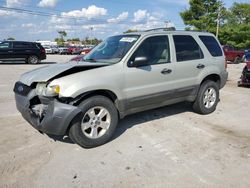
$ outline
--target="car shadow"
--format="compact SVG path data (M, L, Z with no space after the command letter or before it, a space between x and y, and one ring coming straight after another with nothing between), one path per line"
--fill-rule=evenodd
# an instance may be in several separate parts
M163 107L138 113L131 115L128 116L121 120L120 121L117 127L114 135L112 139L113 140L119 137L120 136L129 129L132 128L137 125L148 122L164 118L169 117L173 115L180 114L186 112L192 112L192 105L188 102L181 102L183 103L179 103Z
M119 121L118 125L114 134L111 140L111 141L114 140L120 136L129 129L132 128L137 125L147 122L172 116L173 115L180 114L186 112L192 112L192 109L190 103L186 102L181 102L183 103L179 103L172 105L142 112L127 116L123 119ZM48 137L52 139L56 142L57 141L66 143L70 144L74 144L74 142L67 136L61 136L49 135L47 134Z
M58 141L61 142L71 144L76 144L68 137L70 136L65 135L67 136L60 136L54 135L46 134L47 136L56 142Z

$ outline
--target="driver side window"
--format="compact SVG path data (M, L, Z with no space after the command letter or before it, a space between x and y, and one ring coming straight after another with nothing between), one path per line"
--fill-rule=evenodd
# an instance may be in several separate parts
M0 43L0 49L6 49L10 48L10 43L8 42L2 42L4 43Z
M148 65L153 65L158 64L169 63L170 61L170 54L168 37L166 36L153 36L155 37L150 37L144 40L140 45L133 55L131 59L133 61L138 57L146 57L148 61Z

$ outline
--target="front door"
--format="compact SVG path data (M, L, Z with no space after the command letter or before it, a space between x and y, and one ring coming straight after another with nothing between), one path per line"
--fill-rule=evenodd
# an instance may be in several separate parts
M127 99L126 108L132 112L137 111L141 108L148 109L152 106L159 104L166 100L174 94L174 84L175 66L172 62L171 64L169 41L167 34L160 36L152 36L145 39L134 52L129 61L128 64L132 61L133 62L135 58L142 57L147 59L148 63L147 65L138 67L130 67L127 65L125 65L125 73L126 85L124 89Z
M13 50L11 46L11 42L5 41L7 42L0 42L0 59L4 60L5 59L9 59L14 57L12 57L13 55Z

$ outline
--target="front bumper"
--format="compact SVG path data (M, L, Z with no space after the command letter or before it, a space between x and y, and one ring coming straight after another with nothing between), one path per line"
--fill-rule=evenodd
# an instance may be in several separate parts
M33 105L31 101L36 97L35 90L31 90L26 96L20 94L16 92L15 93L16 106L18 110L22 115L24 119L28 121L34 128L42 132L47 134L58 135L65 135L68 128L70 124L74 117L81 113L81 110L77 107L59 102L55 99L49 101L46 105L46 108L42 118L32 110L32 105Z

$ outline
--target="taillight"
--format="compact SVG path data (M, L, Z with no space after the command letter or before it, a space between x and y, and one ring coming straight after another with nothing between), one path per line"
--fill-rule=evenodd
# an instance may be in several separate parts
M227 60L225 58L225 69L227 69Z
M46 53L44 48L41 48L41 53Z

